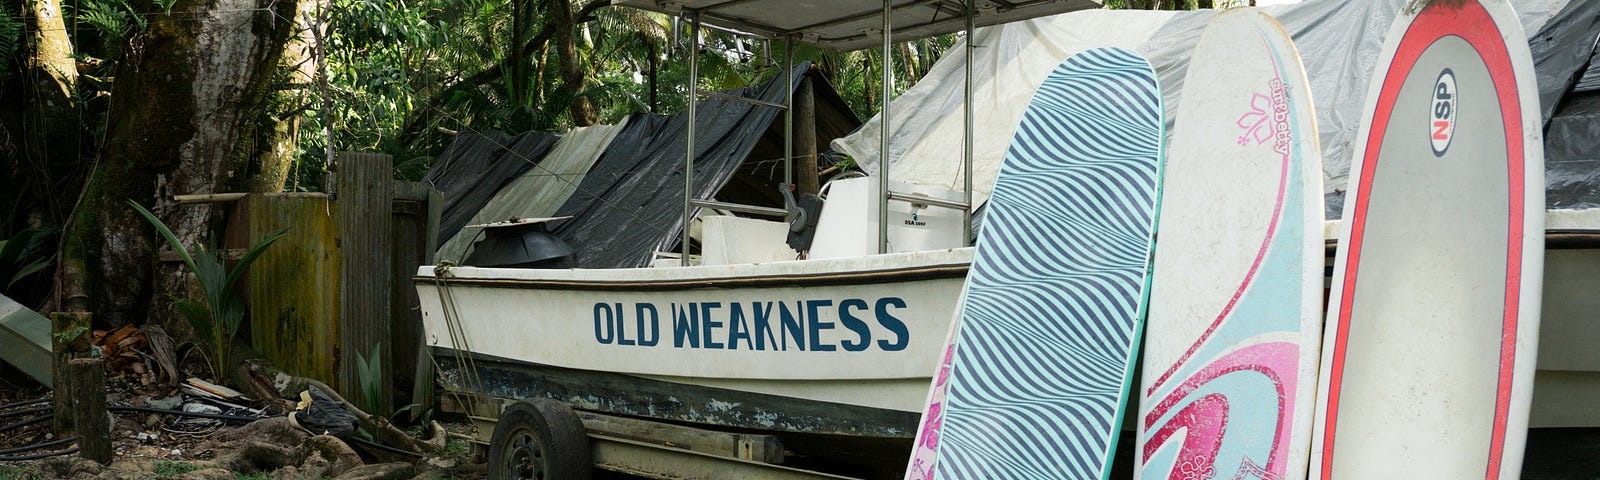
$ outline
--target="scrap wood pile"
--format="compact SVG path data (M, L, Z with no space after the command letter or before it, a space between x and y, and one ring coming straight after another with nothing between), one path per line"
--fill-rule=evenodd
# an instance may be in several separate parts
M182 378L171 338L160 325L154 323L139 327L129 324L110 330L93 331L91 344L99 350L108 376L121 375L130 376L137 384L136 390L144 394L167 396L177 389L178 379Z
M427 440L413 438L381 417L370 415L344 400L335 390L317 381L285 374L261 359L246 360L235 373L247 393L182 373L186 353L199 353L186 347L174 348L172 340L159 325L151 324L94 331L88 336L94 352L105 363L107 383L107 409L116 415L112 433L118 460L153 456L177 460L203 459L219 463L241 444L258 450L257 439L293 439L280 444L278 450L290 452L271 461L251 460L254 469L304 467L307 461L327 467L310 469L326 476L368 462L417 462L426 454L444 450L446 433L436 421L423 426ZM22 447L34 456L12 458L0 453L0 460L27 460L72 454L75 437L55 437L45 416L50 414L49 397L32 400L41 418L25 418L34 422ZM19 447L0 442L0 451ZM313 457L328 459L325 463L306 459ZM309 444L306 438L327 437ZM323 453L303 451L314 447Z

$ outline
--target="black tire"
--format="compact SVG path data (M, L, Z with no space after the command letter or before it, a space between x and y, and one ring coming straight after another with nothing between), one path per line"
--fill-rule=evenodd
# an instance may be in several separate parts
M490 442L488 478L492 480L587 480L592 476L591 450L585 428L575 412L564 403L549 399L527 399L509 406L498 419Z

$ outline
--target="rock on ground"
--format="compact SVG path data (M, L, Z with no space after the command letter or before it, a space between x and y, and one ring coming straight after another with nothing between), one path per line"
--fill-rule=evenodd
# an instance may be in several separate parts
M405 480L413 478L414 470L412 464L401 462L359 466L340 475L333 480Z

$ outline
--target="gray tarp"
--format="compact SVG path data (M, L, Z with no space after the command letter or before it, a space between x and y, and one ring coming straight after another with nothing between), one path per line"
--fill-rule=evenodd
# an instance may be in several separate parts
M974 61L978 126L975 141L975 200L985 199L1004 151L1033 90L1062 59L1084 49L1103 46L1131 47L1149 58L1160 76L1171 121L1192 45L1214 10L1182 12L1083 11L979 29L974 43L981 46ZM1323 151L1328 217L1334 218L1341 214L1343 191L1370 77L1389 27L1405 0L1317 0L1294 5L1266 7L1295 39L1310 80ZM959 43L916 85L893 102L890 178L959 189L961 114L965 56ZM1518 0L1515 4L1535 57L1545 118L1548 122L1575 75L1583 70L1595 43L1599 0ZM876 175L879 129L876 117L857 132L834 143L834 148L852 156L869 172ZM1582 183L1564 168L1549 168L1546 180L1553 189ZM1552 192L1551 199L1566 195Z
M491 223L516 218L550 217L567 199L582 181L585 175L624 124L575 128L563 135L534 166L496 192L468 221L468 225ZM455 235L442 243L435 258L459 262L467 256L478 232L468 229L463 234Z
M439 228L439 238L442 243L454 237L489 200L495 193L527 171L540 160L560 136L546 132L527 132L513 136L495 131L484 133L462 133L436 158L434 164L423 178L423 182L441 190L444 202Z
M554 216L574 216L555 225L553 232L576 249L578 265L583 268L623 268L644 266L651 260L654 251L667 249L676 243L681 229L684 188L683 168L688 126L687 112L671 115L633 114L573 194ZM699 102L696 125L695 196L707 200L725 185L780 113L779 109L710 97ZM810 67L808 62L795 67L794 84L784 86L781 75L771 83L725 92L773 103L784 104L787 93L796 87Z

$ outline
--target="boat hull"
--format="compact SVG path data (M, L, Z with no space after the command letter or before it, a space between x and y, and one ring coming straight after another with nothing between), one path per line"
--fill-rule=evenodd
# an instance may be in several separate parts
M579 407L604 412L733 427L877 437L910 437L953 315L972 254L970 248L837 259L722 266L601 270L538 270L451 268L437 274L427 266L416 277L426 342L439 354L471 353L488 361L478 365L481 375L494 377L500 386L483 379L483 393L511 398L538 396L563 399ZM448 389L468 389L441 363L441 376ZM852 415L875 420L869 425L847 419ZM689 390L704 398L684 403Z

